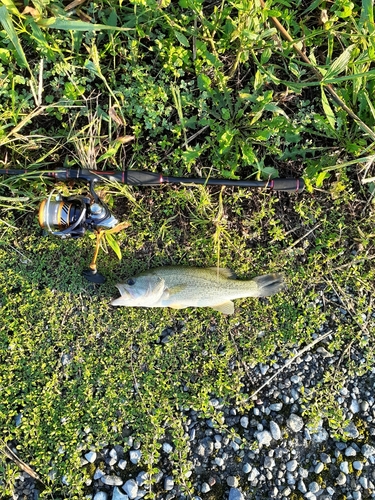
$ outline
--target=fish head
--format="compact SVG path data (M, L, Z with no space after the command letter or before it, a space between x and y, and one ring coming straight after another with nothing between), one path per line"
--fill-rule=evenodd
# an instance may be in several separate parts
M138 306L143 307L151 307L155 306L162 296L165 290L165 284L164 280L158 276L150 274L152 275L139 276L128 279L125 283L119 284L116 285L121 295L120 297L111 301L111 306L123 306L134 307Z

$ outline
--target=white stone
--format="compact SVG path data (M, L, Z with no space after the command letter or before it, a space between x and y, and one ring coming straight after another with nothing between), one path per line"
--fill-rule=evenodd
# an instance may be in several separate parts
M287 424L290 429L294 432L298 432L303 429L304 424L303 419L299 416L296 414L292 413L287 421Z
M259 477L260 472L254 467L253 467L248 477L248 481L253 481L255 480L258 475Z
M108 496L107 497L107 493L100 491L96 493L93 499L94 500L107 500Z
M244 497L242 493L239 489L235 488L231 488L229 493L229 497L228 500L244 500Z
M294 460L291 460L286 463L286 467L289 472L291 472L295 471L298 466L298 464L297 460L293 459Z
M118 467L123 470L126 468L127 462L126 460L121 459L118 463Z
M162 447L164 452L168 454L170 454L173 450L173 448L169 443L165 442Z
M273 411L277 412L281 411L282 407L283 407L283 403L274 403L269 406L269 407L271 411Z
M242 427L246 429L248 427L249 423L249 418L247 416L243 416L240 420L240 423Z
M352 447L350 446L346 448L345 452L345 456L355 456L356 454L356 450Z
M129 454L130 460L133 464L137 464L138 463L140 459L142 454L140 450L139 449L135 450L133 449L129 451Z
M105 475L105 473L101 470L98 468L97 468L94 474L93 479L95 480L99 479Z
M204 493L208 493L210 490L211 489L209 485L207 484L209 483L204 482L201 487L201 492Z
M337 484L341 486L345 484L347 480L347 479L346 475L342 472L341 471L339 475L336 479Z
M107 485L110 486L121 486L123 483L122 479L120 477L113 475L105 475L101 477L101 479L102 483Z
M164 489L167 491L169 491L173 489L174 485L174 481L172 477L168 476L164 479Z
M272 440L272 436L270 432L266 431L262 431L257 433L257 438L259 445L269 446Z
M298 483L298 490L303 494L305 494L307 491L307 489L305 484L303 480L301 479Z
M276 422L272 421L270 421L270 431L273 439L276 440L280 440L281 438L281 431L279 426Z
M363 455L367 458L369 458L374 455L375 455L375 447L367 444L366 444L362 446L361 451Z
M362 462L358 461L354 461L353 464L352 463L354 469L359 471L363 469L363 465Z
M316 474L320 474L324 468L324 464L322 462L318 462L315 467L314 471Z
M97 457L97 456L96 452L92 451L90 451L84 455L87 461L91 463L94 463Z
M112 500L129 500L129 499L128 495L126 495L120 491L118 487L115 487L113 491L112 498Z
M347 461L343 461L340 465L340 471L347 475L348 474L349 474L348 462Z
M353 414L358 413L360 411L360 407L358 401L356 399L352 399L349 409Z
M248 463L244 463L243 467L242 468L243 472L246 474L250 472L252 468L250 464Z
M123 487L123 489L127 495L128 495L130 500L136 499L138 491L138 486L137 482L133 479L130 479L126 481Z
M315 433L312 434L312 441L316 443L321 443L327 440L329 436L328 432L322 427L320 426Z
M235 488L237 488L239 483L238 484L238 479L234 476L228 476L226 481L228 486Z

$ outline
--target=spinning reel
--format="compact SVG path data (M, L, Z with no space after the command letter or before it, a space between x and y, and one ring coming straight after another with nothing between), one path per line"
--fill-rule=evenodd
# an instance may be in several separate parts
M119 222L110 211L108 207L99 197L95 191L92 180L89 185L91 197L87 196L72 196L66 197L59 194L52 200L53 192L40 205L38 218L40 226L49 233L60 238L78 238L83 236L87 230L95 232L97 237L95 252L93 259L88 270L83 271L83 275L90 281L96 283L103 283L105 280L104 276L97 272L96 262L102 236L104 230L113 229Z

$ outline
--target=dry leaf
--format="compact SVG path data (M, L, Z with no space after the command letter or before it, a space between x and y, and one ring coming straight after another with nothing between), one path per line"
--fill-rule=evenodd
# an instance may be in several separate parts
M125 135L127 136L117 137L119 138L115 139L123 144L126 144L134 140L135 140L135 136L129 135Z
M33 17L39 17L40 15L38 11L34 8L30 6L26 6L23 11L22 14L29 14Z
M109 115L118 125L122 126L126 126L126 122L120 117L118 115L113 107L112 106L109 110Z
M66 11L67 11L71 10L84 3L87 0L74 0L63 9Z

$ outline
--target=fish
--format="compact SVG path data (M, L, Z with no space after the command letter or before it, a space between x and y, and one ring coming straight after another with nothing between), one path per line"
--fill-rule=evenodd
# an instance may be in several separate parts
M152 308L157 307L169 307L175 309L181 309L191 307L209 307L224 314L229 315L234 313L234 305L233 300L248 297L266 297L271 296L285 288L283 275L278 273L259 276L249 280L237 280L235 274L228 268L206 268L175 266L166 266L148 270L134 277L129 278L125 283L116 284L121 296L111 301L111 306L140 307Z

